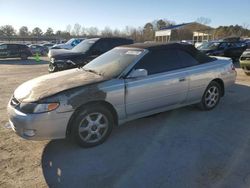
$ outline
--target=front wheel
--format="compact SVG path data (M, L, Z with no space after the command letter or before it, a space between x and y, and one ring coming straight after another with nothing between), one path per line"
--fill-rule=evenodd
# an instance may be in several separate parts
M222 92L221 91L221 87L217 82L213 81L208 85L208 86L205 91L203 95L202 99L199 105L199 107L203 110L210 110L216 107L220 100Z
M50 62L49 67L48 69L49 73L57 72L58 71L58 67L55 65L51 63Z
M102 106L95 105L93 106L86 106L83 110L78 113L72 125L71 134L72 139L77 142L80 146L85 147L92 147L103 143L109 136L110 135L113 128L114 122L113 116L111 112L104 107Z

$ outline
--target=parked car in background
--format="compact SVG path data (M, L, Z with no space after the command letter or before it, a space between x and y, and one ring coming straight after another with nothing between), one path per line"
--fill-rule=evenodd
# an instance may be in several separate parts
M23 44L13 44L1 43L0 46L0 58L15 58L19 57L23 60L25 60L29 57L33 55L32 54L28 46Z
M36 44L33 44L29 45L29 47L33 55L35 55L37 52L38 54L44 56L42 55L47 55L48 51L49 51L47 47L40 45Z
M242 68L246 75L250 76L250 49L248 49L244 52L243 53L240 58L240 67Z
M245 41L246 44L248 49L250 49L250 39L249 39Z
M52 48L55 44L51 43L45 43L40 46L42 46L48 49L48 50Z
M114 126L123 124L128 121L168 110L173 109L192 104L198 104L202 110L210 110L216 107L227 90L235 82L236 76L236 72L231 59L222 57L213 58L201 53L192 45L180 44L149 44L137 44L117 47L98 57L80 69L73 69L39 77L24 83L17 88L8 105L8 114L10 123L14 131L19 135L27 139L34 140L54 139L70 137L83 147L91 147L102 143L108 138Z
M205 44L206 43L208 43L208 41L204 41L202 42L196 42L195 41L194 46L197 48Z
M84 40L86 39L83 38L73 38L71 39L65 43L60 44L56 44L52 47L50 48L53 49L71 49L78 45L78 44Z
M83 41L78 45L71 50L53 49L50 50L48 55L50 59L49 68L49 72L53 72L74 68L84 65L95 58L104 53L117 46L129 44L133 44L133 40L124 38L117 38L111 37L113 38L98 38L88 39Z
M217 41L213 41L211 42L205 43L198 47L199 50L204 53L208 55L217 56L231 57L234 61L237 61L241 55L246 49L247 47L245 43L243 42L233 42Z

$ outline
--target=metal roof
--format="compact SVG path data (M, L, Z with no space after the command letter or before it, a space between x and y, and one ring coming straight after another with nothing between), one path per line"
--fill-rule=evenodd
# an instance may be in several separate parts
M187 25L193 24L195 22L189 22L191 23L186 23L175 25L173 25L161 28L160 31L163 30L169 30L178 29Z

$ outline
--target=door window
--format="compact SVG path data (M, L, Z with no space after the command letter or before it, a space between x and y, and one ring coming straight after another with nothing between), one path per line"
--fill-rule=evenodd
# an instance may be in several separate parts
M161 73L178 69L184 67L184 66L181 59L180 58L178 52L179 51L174 49L170 49L168 50L159 50L150 52L150 54L148 54L133 68L138 69L145 69L148 71L148 75L152 75L154 74Z
M18 45L13 44L9 44L8 47L8 49L13 50L14 50L18 49Z
M189 54L186 52L182 50L178 50L179 57L181 58L183 65L183 67L187 67L194 66L199 64L200 63Z
M229 44L227 43L221 43L220 47L218 48L221 49L225 49L229 47Z
M5 44L1 45L0 46L0 50L6 50L7 49L7 45Z
M101 40L99 41L98 41L94 47L94 51L95 50L99 52L103 53L109 50L110 50L109 44L107 43L110 43L106 40Z

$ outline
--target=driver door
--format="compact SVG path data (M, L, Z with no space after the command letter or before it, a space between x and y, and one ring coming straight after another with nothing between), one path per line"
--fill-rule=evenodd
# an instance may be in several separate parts
M181 61L178 56L176 51L172 50L165 51L161 51L153 52L149 54L139 62L137 64L133 69L146 69L148 72L148 76L137 78L128 78L125 80L126 94L125 98L126 110L127 115L130 116L155 110L165 107L180 104L186 101L187 94L188 90L188 86L187 73L181 70L182 65Z

